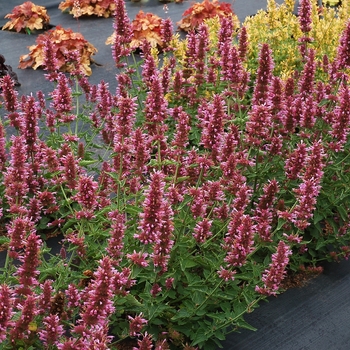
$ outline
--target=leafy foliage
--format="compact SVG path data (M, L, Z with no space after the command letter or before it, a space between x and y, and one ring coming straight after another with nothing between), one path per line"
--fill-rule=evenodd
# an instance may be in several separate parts
M132 39L129 45L133 48L136 49L141 47L143 40L147 40L151 45L152 47L156 47L160 49L164 48L165 44L162 39L161 30L162 19L158 16L152 13L144 13L141 9L137 14L133 20L131 24L132 34ZM106 44L109 45L113 43L115 36L115 32L106 40Z
M188 32L192 30L197 29L199 25L203 24L204 20L218 16L220 17L227 16L233 16L234 14L230 4L216 0L205 0L200 3L195 3L188 9L183 13L182 18L177 24L180 29Z
M53 54L57 61L58 68L63 72L70 72L74 69L74 65L68 59L69 52L75 51L78 53L79 63L83 68L83 73L86 75L91 75L91 69L90 65L92 60L92 56L97 52L96 48L84 38L82 34L73 32L71 29L65 29L59 26L56 27L56 28L39 35L36 40L37 44L29 47L30 53L20 57L19 64L19 68L24 69L30 67L36 69L43 66L44 58L44 49L46 40L50 40L53 44Z
M59 5L59 9L63 11L69 10L69 13L73 15L76 18L83 16L96 16L108 18L114 13L115 9L115 4L114 0L78 0L80 1L72 0L61 1Z
M6 15L5 17L10 19L2 28L2 30L14 30L17 32L24 32L29 33L35 30L45 29L48 27L50 19L45 7L37 5L29 1L17 6L13 9L12 13Z

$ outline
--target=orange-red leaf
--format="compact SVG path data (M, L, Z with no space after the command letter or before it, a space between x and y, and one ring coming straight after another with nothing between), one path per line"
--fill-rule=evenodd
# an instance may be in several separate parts
M162 19L158 16L152 13L145 13L141 10L140 10L131 24L132 32L132 39L129 47L136 48L134 49L141 47L143 41L146 40L150 43L152 47L157 47L160 49L164 48L165 45L162 39L161 31L161 27ZM106 44L112 44L114 40L114 34L106 39Z
M61 2L58 7L63 11L68 10L70 14L71 14L76 18L82 16L89 16L93 15L98 16L102 16L106 18L111 16L114 12L116 8L114 0L66 0Z
M53 30L51 30L46 33L39 35L36 41L37 44L29 47L30 54L20 56L19 67L23 69L30 67L36 69L42 66L44 61L44 48L47 37L53 43L53 53L57 60L59 70L66 72L71 72L74 68L70 62L67 62L67 52L74 51L79 51L79 62L75 62L81 67L83 73L88 76L92 73L90 68L91 56L95 54L97 50L92 44L85 40L82 34L73 32L71 29L65 29L59 26L58 26Z
M10 19L2 28L2 30L14 30L18 32L23 31L23 32L27 29L31 30L29 31L44 29L49 25L50 18L46 11L45 7L36 5L29 0L21 5L17 6L13 9L12 13L6 15L5 17Z
M223 2L219 2L218 0L209 1L211 0L205 0L201 3L196 3L184 12L181 20L177 23L179 28L185 31L189 31L194 30L203 23L205 19L212 18L217 16L222 17L235 15L231 8L231 4Z

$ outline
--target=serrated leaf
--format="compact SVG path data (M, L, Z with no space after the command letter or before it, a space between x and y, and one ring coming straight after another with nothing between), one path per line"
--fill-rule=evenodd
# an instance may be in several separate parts
M241 319L235 324L237 325L241 328L247 329L252 331L256 331L258 329L254 327L245 321L246 320Z
M183 308L179 310L176 315L174 315L171 319L172 321L176 321L183 318L187 318L191 316L191 314L184 308Z
M191 259L185 259L180 262L181 266L181 267L183 271L192 267L194 267L198 265L197 262L196 262Z

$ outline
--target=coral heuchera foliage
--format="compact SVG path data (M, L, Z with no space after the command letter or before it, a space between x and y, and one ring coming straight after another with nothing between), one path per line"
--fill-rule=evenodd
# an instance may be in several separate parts
M107 18L113 15L116 8L114 0L97 0L93 1L89 0L66 0L61 2L58 7L63 11L68 10L70 14L71 14L76 18L83 16L91 16L93 15Z
M45 7L43 6L36 5L32 2L28 1L22 4L15 7L11 13L6 15L5 17L10 19L2 28L2 30L14 30L18 32L22 31L31 33L29 32L36 30L45 29L49 26L50 18Z
M36 40L37 44L29 47L30 53L20 57L19 68L24 69L30 67L36 69L39 67L44 67L46 56L49 54L55 62L55 70L60 70L64 72L72 72L76 69L76 65L79 65L80 71L82 74L91 75L91 68L90 66L92 57L98 50L90 43L86 40L82 34L73 32L71 29L65 29L59 26L58 27L38 36ZM47 47L48 40L50 44L49 50ZM71 52L75 53L75 57L69 53Z

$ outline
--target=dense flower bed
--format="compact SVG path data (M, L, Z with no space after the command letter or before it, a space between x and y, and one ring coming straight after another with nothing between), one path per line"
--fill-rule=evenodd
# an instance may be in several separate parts
M232 15L212 18L189 33L185 42L173 34L171 21L163 20L159 29L166 47L161 63L149 42L143 41L141 67L133 66L131 25L122 0L116 0L115 32L112 50L118 71L118 90L111 93L106 82L91 87L78 60L69 75L59 72L49 39L44 42L46 77L54 83L49 97L42 94L19 97L9 76L1 78L2 118L0 129L1 244L7 249L6 263L0 276L0 340L3 349L117 349L123 341L130 340L136 349L215 349L228 332L242 327L253 328L243 320L265 297L278 294L287 271L293 272L320 269L322 261L348 257L350 234L349 218L350 176L349 140L350 125L349 50L350 33L349 10L346 4L338 10L323 8L321 15L315 1L300 0L299 17L292 14L294 1L288 0L280 7L270 0L267 12L260 12L237 29ZM62 235L62 248L58 255L51 255L45 239L52 234Z

